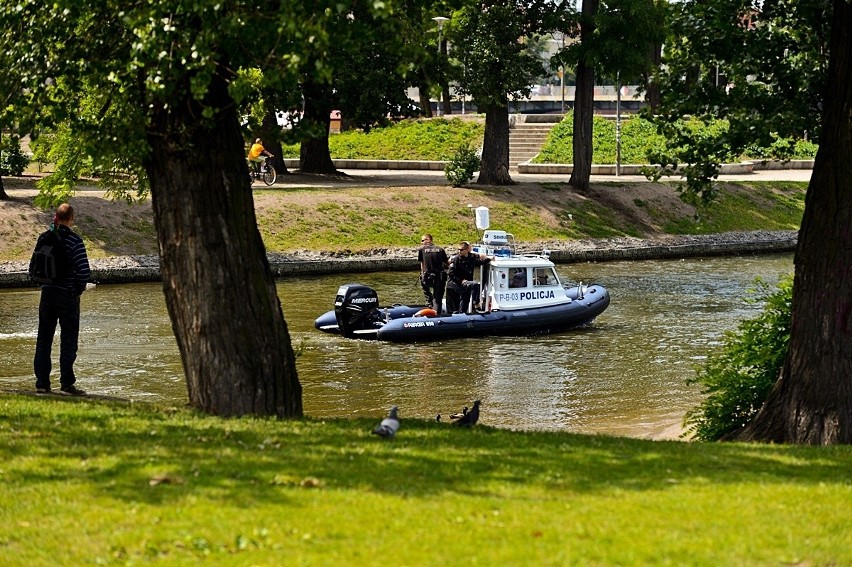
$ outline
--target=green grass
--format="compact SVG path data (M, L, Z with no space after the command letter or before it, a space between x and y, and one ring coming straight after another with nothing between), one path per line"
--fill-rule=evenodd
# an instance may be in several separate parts
M799 228L804 210L805 188L802 183L778 182L774 183L760 182L737 183L748 190L744 192L721 191L716 201L698 211L698 219L676 218L665 219L666 213L662 211L657 211L658 216L665 221L662 224L665 232L672 234L707 234L738 230L795 230Z
M403 192L388 196L362 189L334 189L338 200L325 202L310 209L300 206L279 207L259 214L258 223L267 248L273 251L301 248L315 250L344 250L357 251L377 248L410 246L421 232L430 231L442 243L478 238L467 203L489 206L491 219L500 219L500 227L515 235L519 242L536 242L560 239L601 238L623 236L641 237L646 229L635 220L591 198L579 199L563 185L548 184L540 189L489 188L485 189L466 188L448 200L437 200L435 192ZM798 229L803 212L806 183L772 182L725 184L719 193L719 199L709 207L699 210L697 219L692 215L685 216L672 208L671 201L634 200L632 205L648 214L656 225L669 234L709 234L729 231ZM528 204L531 191L538 191L548 204ZM362 199L357 206L345 205L337 201L347 197ZM556 217L556 223L546 220L546 212Z
M657 132L656 127L648 121L638 116L629 116L622 119L620 140L621 144L621 164L642 164L649 163L648 153L656 153L665 150L665 137ZM552 129L538 156L534 158L533 163L569 164L573 162L573 115L569 114ZM616 164L616 122L596 115L593 119L593 163L598 164ZM772 145L780 148L790 146L790 159L814 159L818 146L807 141L782 139ZM741 158L745 160L756 159L770 159L779 153L772 148L763 148L752 145ZM719 120L706 126L697 121L691 122L691 128L697 131L712 132L719 129L727 130L726 120Z
M462 430L429 421L405 419L397 439L388 443L368 434L376 420L317 420L217 419L182 409L87 400L1 395L0 400L0 562L5 566L64 565L380 565L443 565L460 562L482 565L849 565L852 561L849 511L852 507L852 447L810 447L662 442L560 433L522 433L484 427Z
M484 123L482 119L437 118L426 120L403 120L388 127L372 129L369 133L353 130L331 135L329 139L329 148L332 159L420 160L449 160L459 146L469 143L474 147L481 147L484 134ZM284 157L299 158L299 144L283 145Z

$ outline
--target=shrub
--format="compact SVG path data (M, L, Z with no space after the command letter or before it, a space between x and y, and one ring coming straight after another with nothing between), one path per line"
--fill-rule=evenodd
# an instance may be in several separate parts
M480 167L480 158L476 150L472 149L468 143L458 147L458 149L446 165L444 171L447 178L451 183L453 187L460 187L466 184L473 178L474 174Z
M741 322L736 331L727 332L720 350L711 355L688 383L700 383L703 387L702 391L707 397L701 404L687 412L684 421L685 428L698 439L707 441L717 440L747 424L755 415L762 405L776 381L787 352L790 334L792 291L792 276L788 276L779 282L774 292L766 282L757 279L757 297L751 302L766 301L759 316Z
M21 151L20 140L18 136L3 137L0 141L0 175L21 176L31 160Z

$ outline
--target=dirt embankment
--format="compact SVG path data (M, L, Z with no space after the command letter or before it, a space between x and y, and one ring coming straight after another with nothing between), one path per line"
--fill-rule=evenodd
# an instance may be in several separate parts
M580 194L554 183L526 183L500 188L452 188L443 183L382 185L382 179L366 176L315 176L291 174L284 177L284 184L275 190L255 193L258 218L287 218L287 211L298 210L301 223L323 223L322 210L328 203L357 207L368 201L372 207L387 208L414 216L425 208L456 210L459 202L510 202L526 210L534 211L544 226L557 226L564 221L564 209L572 207L581 208L590 204L608 212L607 222L629 227L636 236L601 239L563 239L530 243L525 252L539 251L545 247L552 250L557 261L698 255L707 243L715 253L748 251L751 242L769 243L771 252L780 240L781 249L790 249L795 242L795 233L791 231L767 231L704 236L673 236L666 234L655 211L666 211L668 217L692 217L696 210L681 201L670 185L648 182L596 183L587 194ZM106 199L103 192L85 188L70 200L77 210L77 227L87 240L94 267L104 269L157 268L157 247L150 201L134 204ZM51 216L34 205L36 177L4 178L4 186L12 199L0 202L0 235L4 243L0 263L0 273L23 272L36 238L50 222ZM330 247L326 250L299 246L289 249L267 244L273 265L291 262L307 263L314 274L328 270L330 262L349 262L344 270L358 270L359 262L375 266L376 261L386 261L385 268L408 268L412 258L412 247L351 251ZM412 183L425 181L412 176ZM427 227L412 227L415 233Z

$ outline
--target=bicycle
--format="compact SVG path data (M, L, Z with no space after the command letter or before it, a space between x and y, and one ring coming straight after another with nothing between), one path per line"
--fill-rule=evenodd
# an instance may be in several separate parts
M277 178L277 174L271 163L267 160L263 160L262 162L256 164L249 161L249 174L252 185L256 179L262 180L268 187L274 184ZM257 168L253 167L257 164Z

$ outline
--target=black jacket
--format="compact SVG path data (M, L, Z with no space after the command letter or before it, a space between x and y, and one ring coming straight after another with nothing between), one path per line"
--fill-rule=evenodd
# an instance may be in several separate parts
M455 287L461 287L464 280L472 281L474 277L474 268L490 263L490 259L481 259L479 254L469 253L467 256L455 255L450 259L450 264L448 274L448 286Z

